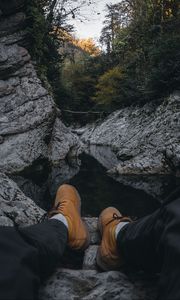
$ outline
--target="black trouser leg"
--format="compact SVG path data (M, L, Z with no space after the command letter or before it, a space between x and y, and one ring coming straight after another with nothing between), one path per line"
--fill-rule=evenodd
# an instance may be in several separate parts
M52 272L57 267L66 246L67 240L67 229L64 224L56 220L52 220L39 224L22 228L0 227L0 300L33 300L38 299L38 292L41 280Z
M143 269L152 271L156 270L160 271L159 293L158 300L180 300L180 198L179 198L166 205L151 215L141 219L133 223L126 225L118 235L117 244L118 242L118 248L120 252L124 257L126 262L136 267Z

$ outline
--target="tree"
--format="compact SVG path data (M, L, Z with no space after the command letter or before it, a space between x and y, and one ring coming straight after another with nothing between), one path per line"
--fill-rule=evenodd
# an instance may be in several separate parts
M119 26L119 13L117 7L117 5L115 5L109 4L111 5L106 5L107 13L105 17L104 26L101 33L100 42L106 46L106 50L108 54L113 50L115 35L116 37L116 31Z
M101 76L100 77L98 81L98 83L96 87L97 89L94 99L94 101L102 105L109 106L113 103L119 102L119 97L120 93L119 89L123 76L122 72L119 67L113 67L115 68L109 70Z
M102 42L106 41L107 56L107 60L111 60L110 70L117 66L122 70L124 75L119 84L119 94L122 97L116 98L120 106L124 103L128 105L137 101L143 103L151 100L155 100L168 94L178 87L180 83L180 56L178 44L180 43L180 18L179 9L180 5L178 0L122 0L120 4L115 8L109 9L109 13L106 16L106 25L103 29L102 36ZM116 21L116 26L112 26L114 18ZM119 14L114 14L116 8ZM114 30L113 35L111 30ZM105 75L109 74L106 71ZM115 92L118 93L118 88Z
M87 53L92 56L96 56L101 54L99 47L97 46L92 38L82 39L76 39L76 38L72 40L72 43Z
M109 55L113 50L114 52L115 41L117 37L117 35L120 29L125 28L129 24L130 18L130 9L129 4L128 2L123 0L123 1L117 4L112 4L106 5L107 14L105 15L104 26L101 33L100 42L106 47L106 51Z
M97 82L97 78L100 73L101 63L99 63L99 58L101 57L99 48L95 44L92 39L84 40L86 39L73 39L73 36L71 42L67 45L69 54L64 61L62 69L62 81L64 89L66 92L66 102L64 106L65 109L75 110L86 111L93 109L94 103L91 99L95 92L95 87ZM67 122L70 119L68 114ZM82 121L79 116L79 122ZM71 58L73 54L73 59Z
M36 62L36 68L39 76L46 87L52 92L57 103L60 106L64 104L62 95L65 95L61 80L61 75L62 63L66 56L59 49L65 46L65 38L69 37L69 33L71 33L73 28L70 24L69 19L82 16L79 12L81 7L87 3L87 1L83 0L74 1L72 0L33 0L31 1L26 1L26 10L28 30L29 40L29 51L32 57ZM93 0L88 2L88 5L93 4Z

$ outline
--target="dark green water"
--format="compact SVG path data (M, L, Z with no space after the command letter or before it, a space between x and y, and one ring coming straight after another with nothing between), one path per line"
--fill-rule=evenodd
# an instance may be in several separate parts
M98 216L101 210L109 206L114 206L120 210L123 214L133 216L140 217L148 214L152 212L159 207L159 203L156 199L142 191L133 188L122 184L116 181L112 178L108 176L104 167L93 158L88 155L83 154L81 158L82 164L79 173L68 182L73 185L77 188L80 193L82 200L82 209L83 215Z
M69 161L63 161L59 166L51 167L46 162L42 161L36 162L35 165L20 174L13 176L13 180L15 180L24 193L36 202L41 207L46 210L48 210L52 207L56 191L59 186L64 183L68 183L74 185L79 191L82 201L82 216L98 216L103 209L109 206L114 206L120 210L125 215L137 217L141 217L151 213L157 209L164 198L179 185L178 179L173 177L151 176L152 177L125 176L127 177L120 176L113 179L112 177L108 176L105 168L94 158L87 154L82 154L80 158L80 164L77 160L68 162ZM113 162L113 157L111 157L111 153L108 153L109 149L102 149L97 147L95 150L103 162Z

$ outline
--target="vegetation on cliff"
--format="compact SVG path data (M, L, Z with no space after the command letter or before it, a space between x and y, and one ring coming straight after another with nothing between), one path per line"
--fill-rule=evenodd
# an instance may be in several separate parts
M109 112L121 107L136 103L145 103L149 101L160 99L179 88L180 80L180 54L179 50L180 40L180 23L179 0L123 0L119 3L114 5L107 5L107 11L100 40L101 52L92 39L80 40L74 37L72 32L73 28L69 23L69 16L76 19L76 14L85 1L81 0L76 2L64 0L46 0L38 1L32 0L27 6L27 17L31 46L30 52L37 63L37 68L42 79L46 82L47 78L57 103L62 110L89 111L105 111ZM77 115L79 120L84 119L84 116ZM70 122L75 118L71 117Z
M179 1L175 0L150 0L146 1L138 0L122 0L119 4L113 5L107 5L107 13L101 37L101 41L106 48L107 59L111 64L111 71L107 70L107 73L100 77L97 87L97 91L94 99L101 104L104 96L104 105L116 107L123 105L128 105L135 102L145 102L160 98L170 93L179 87L180 81L180 54L179 50L180 40L180 24ZM109 82L109 92L105 88ZM108 101L111 96L111 102Z

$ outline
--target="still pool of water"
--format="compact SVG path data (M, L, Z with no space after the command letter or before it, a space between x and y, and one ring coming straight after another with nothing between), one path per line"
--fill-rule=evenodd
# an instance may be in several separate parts
M59 185L63 183L69 183L75 186L78 190L81 196L82 202L82 216L98 216L103 209L109 206L114 206L120 210L124 214L133 217L141 217L151 213L159 207L160 203L156 198L154 190L159 190L165 187L165 194L168 193L176 187L178 182L173 178L168 178L164 181L161 177L156 177L143 181L144 191L139 188L142 184L142 180L138 177L125 179L119 178L114 179L107 175L106 169L93 157L87 154L82 154L80 158L81 163L80 165L64 163L61 167L53 169L45 164L36 165L36 167L28 170L20 175L12 177L28 197L30 197L41 207L47 211L52 206L56 191ZM137 188L134 188L134 181Z
M100 214L101 210L109 206L114 206L120 210L123 214L131 216L135 216L140 217L148 214L152 212L159 207L159 203L156 199L142 191L133 188L118 182L109 176L108 176L105 168L92 157L88 155L82 155L81 160L82 164L79 173L72 178L69 182L77 188L80 193L82 200L82 211L83 215L97 216Z

